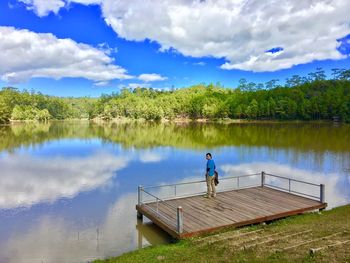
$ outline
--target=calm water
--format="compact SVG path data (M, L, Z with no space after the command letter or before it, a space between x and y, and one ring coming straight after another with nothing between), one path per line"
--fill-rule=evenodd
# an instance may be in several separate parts
M63 122L46 124L23 124L0 127L0 262L83 262L115 255L149 245L169 242L169 237L147 220L142 224L136 220L137 185L150 185L203 179L206 152L211 151L221 176L232 176L263 171L326 185L326 200L331 208L350 202L350 126L327 124L234 124L230 125L210 124L128 124L98 125L85 122Z

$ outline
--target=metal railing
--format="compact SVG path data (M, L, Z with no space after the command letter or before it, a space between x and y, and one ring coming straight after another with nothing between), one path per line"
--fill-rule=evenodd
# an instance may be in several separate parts
M183 216L184 212L181 206L177 207L167 202L168 200L204 194L206 192L196 192L191 194L179 195L178 192L179 187L187 185L201 184L206 183L206 180L200 180L194 181L180 183L159 185L155 186L149 186L145 187L141 186L138 187L138 206L144 205L155 213L157 217L162 217L169 225L174 227L180 235L183 231ZM259 173L249 174L244 175L227 177L221 177L219 182L230 180L235 182L235 187L225 187L226 183L220 190L216 192L223 192L233 190L248 188L259 186L264 187L266 186L294 194L305 196L318 200L323 204L325 201L325 186L322 184L316 184L308 182L271 174L263 172ZM300 183L314 187L319 187L320 196L311 195L306 193L300 192L292 189L292 182ZM173 195L165 198L161 198L149 192L150 189L160 189L166 187L173 187ZM274 185L271 183L266 183L266 178L270 177L288 181L288 188L278 185ZM174 219L164 213L159 212L159 208L160 204L163 204L169 208L176 214L176 223ZM242 178L255 177L256 180L252 184L246 183L242 187ZM144 201L144 194L152 198ZM156 207L149 205L156 203Z
M152 194L145 190L145 188L139 185L138 190L138 205L146 205L149 209L155 213L157 217L161 217L167 221L169 225L171 225L175 227L180 234L183 230L178 228L181 226L182 229L182 219L181 221L179 218L183 219L182 218L181 209L180 210L178 209L182 207L177 207L172 205L168 203L164 200ZM175 223L172 218L165 214L159 212L159 204L163 204L167 206L175 211L177 211L177 217L179 222ZM154 198L154 202L153 200L149 200L148 202L144 202L142 201L143 197L143 193L144 194L148 195ZM156 203L156 207L155 209L151 206L147 204L152 203L150 202Z
M272 174L262 172L262 186L267 186L291 193L308 197L314 199L318 200L322 203L326 202L325 201L325 185L323 184L317 184L290 178ZM293 190L292 186L292 182L294 182L306 185L313 187L319 188L319 196L309 194L304 192ZM284 186L270 184L265 182L266 178L267 177L271 177L275 178L288 182L288 187L282 187Z

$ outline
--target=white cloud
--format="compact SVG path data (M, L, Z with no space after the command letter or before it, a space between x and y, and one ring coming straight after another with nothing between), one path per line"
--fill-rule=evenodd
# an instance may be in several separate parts
M158 81L162 81L167 79L167 77L164 77L158 74L153 73L151 74L141 74L138 78L143 81L148 82Z
M100 4L105 22L110 25L119 36L128 40L142 41L148 39L159 42L162 51L174 49L186 56L223 58L228 61L221 66L224 69L236 69L258 71L273 71L292 67L294 65L311 62L315 60L336 59L347 58L336 50L340 43L336 40L350 34L348 9L350 11L350 0L306 0L301 2L296 0L287 0L280 4L273 0L262 1L258 0L208 0L204 1L194 0L146 0L141 2L136 0L125 1L101 0ZM48 13L49 6L42 7L44 1L21 0L28 3L29 7L35 10L42 8L41 14ZM271 56L266 51L280 46L284 51ZM63 1L52 1L51 11L57 13L57 5ZM86 0L72 0L69 2L76 2L88 4L100 1ZM142 24L138 21L148 21Z
M114 64L114 60L103 51L85 44L78 43L70 39L59 39L49 33L37 33L26 30L21 30L10 27L0 27L0 79L9 82L20 82L25 81L31 78L44 77L58 79L65 77L82 77L97 82L103 82L115 79L126 79L131 77L127 74L126 70Z
M105 153L96 154L87 158L71 158L67 159L62 157L47 158L47 160L37 159L33 157L21 155L15 156L8 156L0 160L1 173L0 176L0 209L7 209L21 207L29 207L32 205L44 202L53 202L61 198L71 198L82 192L98 188L106 185L113 176L115 176L115 172L125 167L129 161L126 158L118 157Z
M69 3L74 2L72 3L77 3L86 5L101 4L102 2L102 0L68 0Z
M150 86L150 84L146 83L129 83L127 84L122 84L118 86L120 89L127 88L131 89L140 88L149 88Z
M102 0L17 0L25 4L27 9L29 10L33 10L37 15L41 17L46 16L50 13L58 14L58 13L60 9L65 7L71 3L76 3L85 5L89 5L96 4L96 5L101 4Z
M94 85L100 87L104 87L109 85L109 82L107 81L100 81L102 82L98 82L94 83Z
M204 62L196 62L198 63L193 63L193 65L200 66L204 66L207 64Z
M28 10L32 10L40 17L48 15L51 12L57 14L61 8L65 6L65 1L61 0L17 0L22 3L26 4Z
M210 56L221 58L225 58L228 62L222 65L222 69L238 69L258 71L272 71L292 67L293 65L310 62L314 60L339 59L344 58L336 49L338 44L336 40L350 33L348 11L350 7L350 2L346 0L322 1L310 0L304 1L288 0L281 5L272 0L266 1L253 0L249 1L238 0L226 1L186 1L182 0L162 1L133 1L123 2L111 0L104 0L102 6L103 13L105 20L120 36L130 40L143 40L147 38L159 42L164 50L173 47L184 55L197 57ZM274 47L282 47L284 51L272 56L264 52ZM148 22L139 24L140 19Z
M116 47L113 48L108 45L108 43L101 43L97 45L98 49L102 50L105 54L110 55L114 53L117 53L118 52L118 48Z

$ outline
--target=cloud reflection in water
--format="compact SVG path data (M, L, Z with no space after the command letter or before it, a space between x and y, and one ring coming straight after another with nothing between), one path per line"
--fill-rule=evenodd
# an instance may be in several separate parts
M128 163L128 159L124 157L116 156L106 153L97 153L88 157L68 157L38 158L27 155L22 155L6 156L0 159L1 174L0 175L0 209L8 209L20 207L29 207L36 204L44 202L53 202L61 198L71 198L82 192L91 190L102 186L106 186L112 177L116 175L116 171L125 167Z
M134 209L137 198L135 194L127 194L120 198L108 209L103 222L99 225L83 227L79 230L68 221L61 218L45 217L40 218L40 221L27 231L23 233L15 234L10 239L0 250L0 262L16 263L47 262L84 262L120 254L133 249L138 246L139 238L139 233L135 229L137 223L135 209ZM158 238L157 242L162 243L166 242L167 236L163 233L152 233Z

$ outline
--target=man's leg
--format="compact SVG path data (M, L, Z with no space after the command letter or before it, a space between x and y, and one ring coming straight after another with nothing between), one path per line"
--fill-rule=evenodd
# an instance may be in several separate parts
M206 177L207 187L207 195L210 199L212 192L212 188L211 179L211 175L210 177L207 173Z
M216 193L215 182L215 176L211 176L211 188L212 192L211 190L212 195L210 196L215 197L216 197Z

